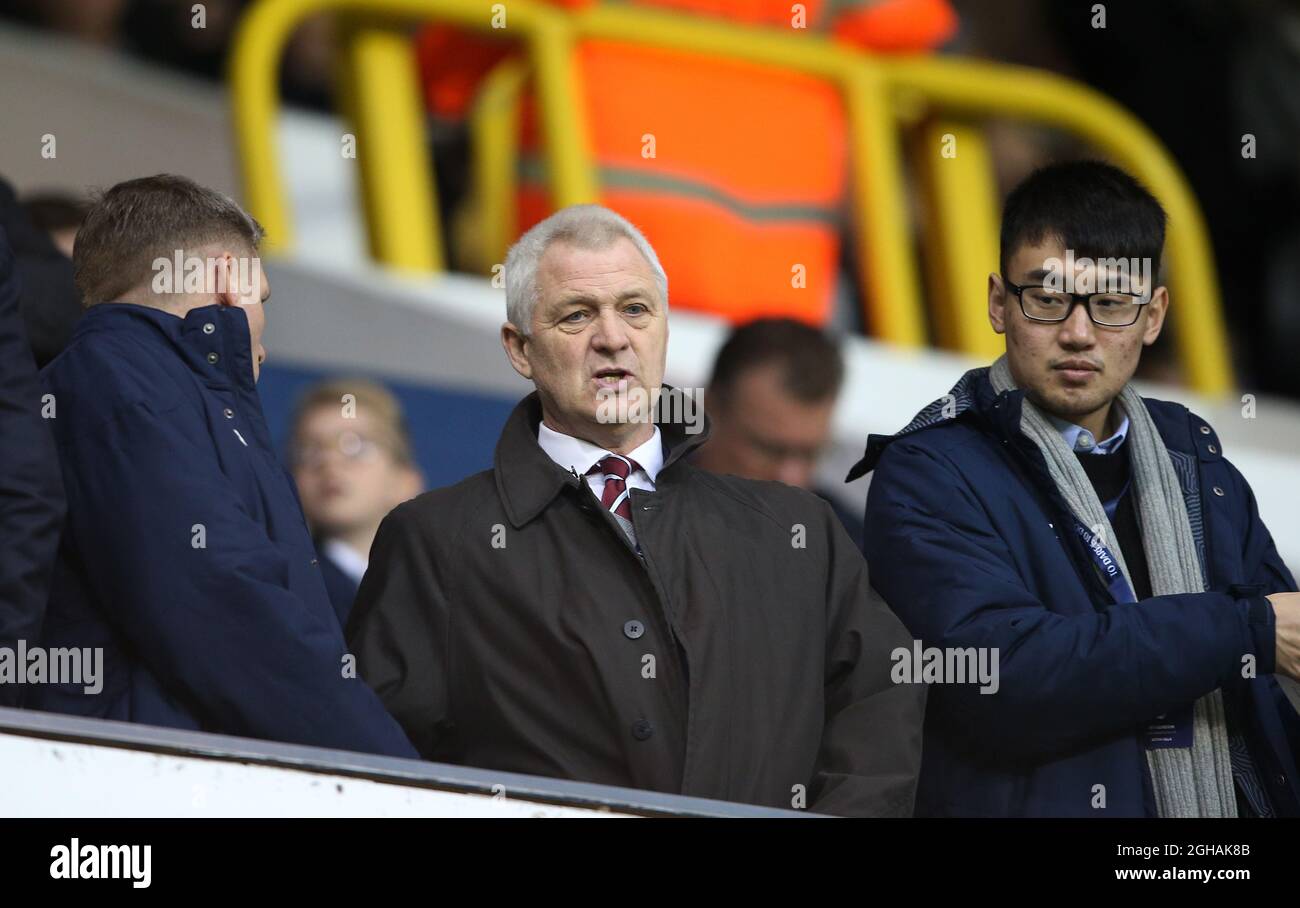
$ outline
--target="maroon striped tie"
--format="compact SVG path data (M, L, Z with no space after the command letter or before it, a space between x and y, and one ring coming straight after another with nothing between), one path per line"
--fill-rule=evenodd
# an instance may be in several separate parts
M605 482L601 503L604 508L627 520L631 521L630 498L626 483L628 476L639 467L633 460L616 455L610 455L599 461L589 472L602 474Z

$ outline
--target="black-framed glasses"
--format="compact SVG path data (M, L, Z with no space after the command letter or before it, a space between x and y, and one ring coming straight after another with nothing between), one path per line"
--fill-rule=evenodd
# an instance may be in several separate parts
M1049 289L1042 285L1018 285L1003 277L1004 283L1018 298L1022 312L1027 319L1038 322L1057 323L1067 320L1073 312L1074 306L1082 304L1094 324L1105 327L1126 327L1135 324L1144 306L1151 301L1147 295L1113 292L1079 294Z

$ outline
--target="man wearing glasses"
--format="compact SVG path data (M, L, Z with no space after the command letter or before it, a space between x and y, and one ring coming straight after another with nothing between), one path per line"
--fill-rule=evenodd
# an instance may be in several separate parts
M1267 816L1300 814L1299 727L1293 679L1300 675L1300 595L1258 514L1251 488L1226 458L1213 428L1181 405L1140 398L1129 384L1143 348L1157 340L1170 302L1157 281L1166 217L1156 200L1130 176L1104 163L1082 162L1045 167L1016 188L1007 200L1001 231L1001 273L989 276L989 317L1007 352L989 368L973 370L895 436L873 436L850 479L875 470L867 505L865 546L874 584L925 648L993 655L999 683L984 687L941 676L929 694L917 815L1104 816ZM1117 267L1135 259L1152 267Z

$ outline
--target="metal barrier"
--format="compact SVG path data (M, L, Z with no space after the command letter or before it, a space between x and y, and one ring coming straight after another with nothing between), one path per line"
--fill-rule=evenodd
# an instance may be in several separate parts
M395 268L430 272L441 268L430 156L422 138L423 115L415 61L402 27L413 21L434 20L492 34L495 20L521 39L536 95L547 174L555 207L598 200L598 189L579 92L573 47L584 37L621 41L742 60L793 70L832 81L843 91L849 121L852 206L857 220L859 276L871 334L899 346L919 347L928 341L906 197L899 110L926 111L937 118L927 134L956 140L957 155L943 158L934 143L915 157L935 213L933 291L941 342L987 360L1000 349L987 324L985 275L997 267L997 206L979 119L1000 116L1058 128L1080 136L1135 174L1159 198L1169 212L1168 253L1179 358L1188 383L1203 394L1225 394L1233 384L1211 250L1198 206L1178 168L1153 135L1126 110L1085 86L1037 70L943 57L879 58L818 36L791 34L616 4L599 4L574 13L531 0L259 0L240 22L231 67L235 127L248 204L267 229L272 248L292 245L292 228L276 148L278 60L294 26L308 14L330 11L347 14L345 109L351 110L373 257ZM503 121L523 81L514 69L488 87L491 115L476 122L476 138L499 143L481 172L500 176L509 167L508 144L515 140ZM486 213L484 228L492 249L503 248L510 178L477 180Z
M807 811L780 809L665 793L466 767L122 722L0 707L0 751L7 737L77 744L243 766L261 766L321 776L339 777L486 799L508 796L512 801L642 816L807 818L821 816ZM56 784L60 773L95 771L92 754L76 764L54 760L39 769L47 784ZM2 765L7 787L31 785L32 766ZM332 787L320 788L320 802L327 805L337 800ZM166 801L163 808L183 812L189 803ZM92 803L78 808L83 815L94 815L97 809ZM0 792L0 813L8 812L7 797ZM148 771L137 782L143 786L152 784ZM130 779L113 779L117 787L133 784ZM234 781L213 783L235 785ZM221 792L212 792L215 801Z

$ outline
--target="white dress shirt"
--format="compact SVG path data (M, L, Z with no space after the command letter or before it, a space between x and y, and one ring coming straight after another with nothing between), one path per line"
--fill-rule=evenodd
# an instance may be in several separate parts
M590 442L554 431L543 423L539 423L538 443L551 459L567 471L583 475L598 501L602 497L605 485L604 477L600 473L586 475L598 462L613 453ZM664 459L660 429L656 426L649 440L624 456L637 464L639 468L630 474L626 482L627 488L654 492L657 475L663 465Z
M355 549L338 539L331 538L326 540L322 547L322 554L332 560L342 572L359 585L368 565L368 559Z

